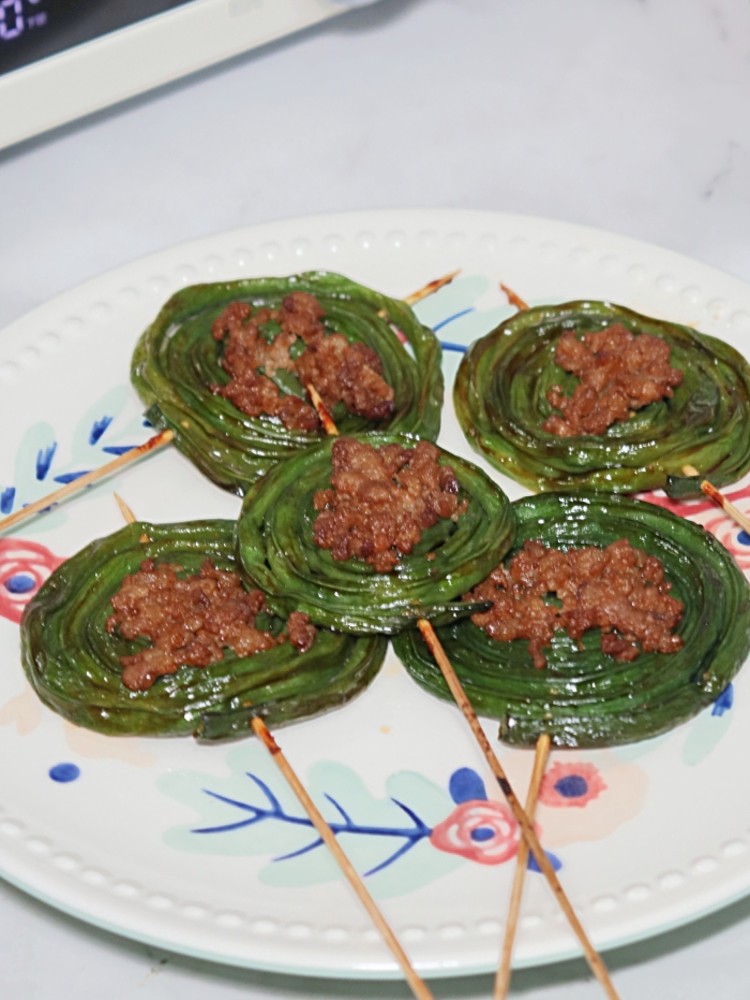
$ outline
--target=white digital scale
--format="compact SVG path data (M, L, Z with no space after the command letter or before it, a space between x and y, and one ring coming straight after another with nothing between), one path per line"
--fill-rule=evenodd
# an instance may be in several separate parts
M0 0L0 149L97 110L289 34L372 0L273 0Z

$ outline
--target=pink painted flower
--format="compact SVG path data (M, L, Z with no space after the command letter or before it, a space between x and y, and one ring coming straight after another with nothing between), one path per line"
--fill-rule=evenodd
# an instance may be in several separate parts
M508 808L499 802L483 800L471 800L460 803L448 817L434 828L430 835L430 842L441 851L460 855L483 864L500 864L514 856L517 850L519 835L517 822Z
M703 496L682 501L668 497L660 490L642 492L637 495L639 499L669 510L674 514L702 523L702 515L715 513L717 509L715 502ZM736 489L722 489L723 496L744 512L750 500L750 478L746 478ZM718 518L729 521L729 516L721 513ZM708 529L713 531L708 524L704 524ZM713 518L710 523L715 523Z
M51 553L49 549L37 543L9 538L0 538L0 616L19 624L25 607L51 573L63 560Z
M539 801L546 805L556 807L584 807L608 788L598 769L591 763L567 763L557 762L550 767L544 776L539 790Z

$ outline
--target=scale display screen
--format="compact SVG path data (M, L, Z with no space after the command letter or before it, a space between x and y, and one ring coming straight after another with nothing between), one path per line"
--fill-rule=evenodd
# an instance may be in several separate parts
M0 0L0 150L105 108L343 13L347 9L368 5L379 0Z
M0 0L0 149L155 88L350 10L378 0Z
M185 5L194 0L108 0L104 2L72 0L0 0L0 74L12 71L168 10Z

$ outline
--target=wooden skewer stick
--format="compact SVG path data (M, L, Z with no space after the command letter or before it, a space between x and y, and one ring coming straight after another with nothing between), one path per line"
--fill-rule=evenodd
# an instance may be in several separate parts
M519 847L506 924L506 929L500 961L495 981L493 1000L504 1000L509 989L511 973L511 961L530 850L526 841L522 841ZM526 811L530 821L534 820L539 789L550 751L550 738L548 733L542 733L537 740L534 764L531 781L527 792ZM511 304L519 311L525 311L530 307L513 289L501 282L499 286Z
M421 1000L432 1000L433 996L424 981L418 976L392 930L366 888L361 878L341 847L333 831L317 808L284 755L281 749L262 719L256 716L252 718L250 723L254 733L263 743L300 802L321 838L329 849L402 969L414 995Z
M501 957L495 981L493 1000L505 1000L510 984L512 955L518 922L529 855L528 844L522 840L518 849ZM549 755L551 741L548 733L542 733L537 741L533 768L525 805L526 812L530 821L534 821L540 786L546 767Z
M703 493L720 507L745 531L750 533L750 518L740 510L730 501L711 483L707 480L703 479L700 484L700 488ZM700 475L699 471L692 466L686 465L682 470L685 475L692 476L696 476Z
M481 748L522 830L526 847L530 851L549 884L579 941L592 971L602 986L607 996L616 1000L618 995L601 958L592 946L567 897L548 858L541 847L528 814L520 805L504 773L477 720L476 725L471 722L463 703L473 715L473 711L447 657L442 664L433 650L435 657L451 690L462 695L462 701L454 697L466 716ZM513 944L506 935L506 942L496 980L496 991L508 987L502 978L510 973L504 971L504 962L510 963L510 954L505 957L505 948L511 949ZM513 289L501 282L499 286L511 304L521 311L528 310L528 305ZM537 759L539 755L539 744L542 739L549 740L549 735L543 734L537 742ZM505 995L495 992L495 999ZM423 630L423 635L429 646L428 637Z
M441 671L456 703L463 713L482 752L521 829L522 834L540 870L545 877L556 899L580 943L589 966L610 1000L620 1000L601 957L591 943L566 894L549 859L544 851L528 816L517 797L499 760L489 742L463 688L431 624L423 619L419 619L418 627Z
M514 792L507 776L489 742L447 655L431 623L423 618L418 620L417 625L431 653L443 675L456 704L460 708L488 763L520 827L522 835L578 939L592 971L601 984L610 1000L619 1000L602 959L594 949L537 837L530 819ZM324 407L319 413L328 435L337 435L339 431ZM314 386L308 385L307 390L315 406L320 398Z
M336 436L339 432L337 427L330 413L314 385L308 383L306 390L321 422L326 435L331 436Z
M144 443L124 453L108 463L66 484L58 490L21 508L0 521L0 535L35 514L77 493L138 460L138 459L171 443L175 436L173 431L165 429ZM433 294L452 281L460 271L456 270L428 283L402 300L408 304L413 304Z
M127 524L131 524L135 523L137 519L134 513L127 503L116 493L113 494L123 518ZM145 544L151 540L146 533L142 533L139 539L140 542Z
M169 444L174 439L174 433L168 429L160 432L142 444L125 452L106 464L66 484L60 489L21 508L0 521L0 533L10 529L31 516L57 503L131 464L144 456Z
M744 531L750 533L750 517L744 514L731 502L725 497L707 480L703 480L700 485L702 492L721 507Z
M254 717L249 721L253 731L269 751L274 761L297 797L321 838L331 852L393 954L401 966L417 1000L434 1000L433 995L414 969L394 933L386 921L356 870L341 847L335 834L312 800L284 755L264 721L258 717ZM126 523L131 524L137 520L134 512L116 492L115 499ZM148 536L143 535L141 541L148 542Z
M443 287L450 283L460 272L460 268L447 274L440 278L432 280L420 289L404 297L403 300L407 305L413 305L435 293Z
M516 307L519 311L523 311L529 308L527 303L508 286L501 282L500 281L499 286L501 290L506 296L510 304Z
M123 499L119 494L115 493L113 495L116 502L126 524L134 524L137 519L132 509Z

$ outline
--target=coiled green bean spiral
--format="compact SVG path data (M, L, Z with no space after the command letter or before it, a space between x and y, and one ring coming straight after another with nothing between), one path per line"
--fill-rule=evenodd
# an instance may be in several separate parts
M120 657L141 647L108 632L105 626L112 609L110 600L127 574L137 571L144 559L176 563L188 573L197 571L207 557L220 569L236 571L233 521L208 520L188 523L159 525L134 523L109 536L93 542L62 564L48 579L28 605L22 623L22 660L27 676L43 702L70 721L103 733L117 735L191 735L206 741L248 736L250 715L258 714L274 725L324 712L351 699L368 685L382 664L387 644L383 637L357 638L320 629L310 650L301 654L286 643L244 658L226 650L224 660L205 667L181 667L176 673L161 677L146 691L131 691L122 684Z
M314 493L331 485L331 451L336 438L329 438L275 468L246 495L238 525L238 553L245 573L254 584L273 597L280 607L297 608L308 613L312 621L343 631L392 634L420 619L466 613L457 597L485 576L509 547L513 530L512 508L505 494L478 467L444 451L439 460L453 469L469 507L455 522L447 518L424 532L421 544L390 573L377 573L363 560L336 561L328 550L318 547L313 540ZM418 441L407 435L376 433L358 436L377 448L390 442L413 448Z
M287 429L278 418L270 416L249 417L209 388L228 379L220 364L222 347L211 335L212 323L229 303L240 300L255 306L278 307L285 296L296 290L313 294L323 306L326 326L345 335L350 342L360 341L375 350L382 362L383 378L394 390L394 410L377 428L418 434L432 440L438 435L444 390L440 343L432 332L418 321L410 307L335 273L310 272L283 278L259 278L191 286L173 295L138 341L132 360L131 377L154 426L173 430L176 445L211 481L242 496L249 485L281 460L319 440L319 434ZM365 418L346 413L336 417L339 428L346 433L372 429ZM393 328L405 338L407 349Z
M453 390L457 417L470 444L498 469L535 491L587 487L623 493L663 487L670 496L698 496L701 478L709 478L717 487L738 480L750 467L750 366L734 348L715 338L677 324L646 317L623 307L600 302L582 301L523 310L474 343L462 361ZM555 345L564 331L571 330L581 333L600 330L616 322L634 332L660 336L671 347L671 364L685 376L671 398L650 404L600 434L561 438L542 429L552 410L546 394L555 382L569 392L577 380L554 363ZM690 466L699 472L697 476L685 471Z
M547 667L534 668L525 638L504 642L491 639L468 619L436 629L437 633L477 713L500 721L499 738L514 745L531 746L542 732L548 732L555 745L585 747L610 746L653 737L694 716L722 693L750 653L750 586L727 550L700 526L654 505L623 496L586 491L574 494L541 494L514 502L517 529L510 557L531 538L563 549L588 545L605 546L622 537L661 560L674 595L685 604L678 633L685 640L682 649L671 654L643 653L631 662L619 662L601 652L599 629L586 633L582 649L567 634L557 633L546 653ZM447 687L418 631L409 631L397 636L393 646L412 677L431 693L449 700Z

